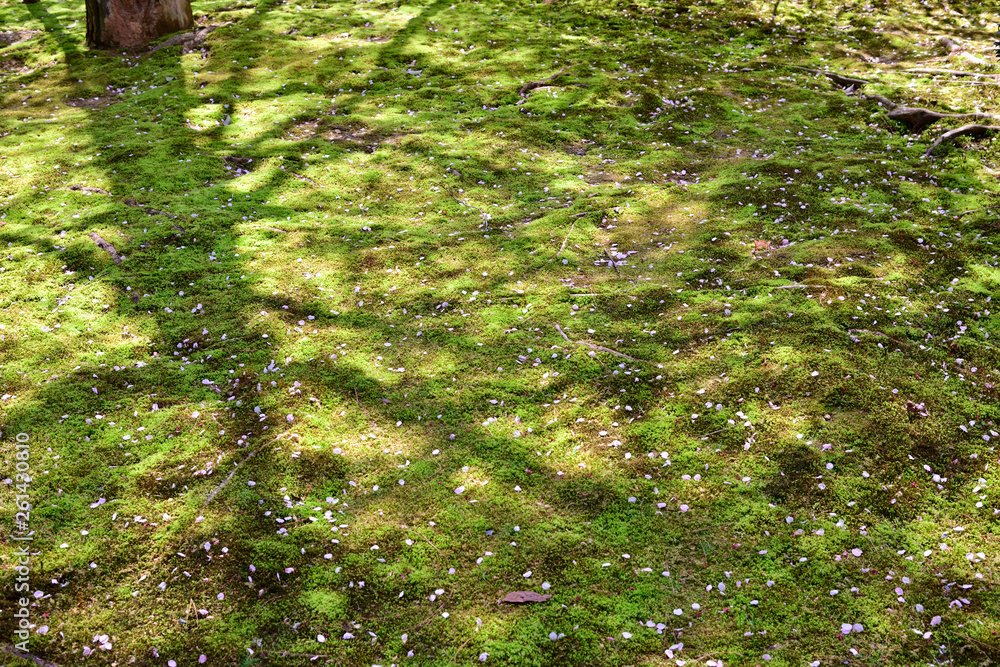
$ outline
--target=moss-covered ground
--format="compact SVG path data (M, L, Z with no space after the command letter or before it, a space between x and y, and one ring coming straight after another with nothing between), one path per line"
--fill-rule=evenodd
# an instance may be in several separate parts
M950 120L911 136L876 103L807 70L828 70L872 81L862 92L947 112L1000 112L994 50L997 4L792 2L392 1L195 0L198 26L219 26L196 51L102 52L85 48L83 1L8 2L0 13L0 446L5 462L0 643L12 645L19 597L31 595L29 653L65 665L648 665L985 665L1000 659L998 510L1000 228L998 143L964 138L922 155ZM27 433L30 471L30 593L16 593L16 433ZM497 602L519 589L553 596L521 607ZM120 266L88 236L94 232L118 250ZM520 96L523 84L562 75ZM912 70L971 71L971 77Z

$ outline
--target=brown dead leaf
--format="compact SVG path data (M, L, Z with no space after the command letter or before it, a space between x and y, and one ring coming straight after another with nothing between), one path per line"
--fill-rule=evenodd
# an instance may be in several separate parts
M536 602L543 602L553 596L547 594L543 595L530 591L514 591L507 594L500 602L511 604L520 604Z

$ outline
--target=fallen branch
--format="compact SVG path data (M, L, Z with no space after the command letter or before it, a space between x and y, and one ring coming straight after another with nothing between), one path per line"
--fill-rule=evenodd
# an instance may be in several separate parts
M445 191L457 202L462 205L467 206L475 210L480 214L482 221L482 227L487 231L490 229L488 224L491 216L475 206L459 199L449 188L445 187Z
M981 137L988 133L1000 131L1000 126L991 126L974 124L970 124L944 133L936 139L924 154L924 158L930 157L935 148L944 142L949 141L959 136L969 135L976 137Z
M978 77L992 79L996 79L995 75L991 74L945 69L908 69L902 71L907 73L941 75L947 75L963 77Z
M473 636L470 636L461 646L456 649L455 653L452 658L449 662L449 664L454 662L461 651L471 640Z
M317 184L316 182L309 178L294 172L288 172L292 175L297 178L304 181L316 186Z
M907 341L896 339L884 333L876 331L872 331L867 329L849 329L848 332L849 336L856 342L857 342L853 334L867 334L878 337L884 338L901 347L906 347L912 344Z
M996 119L1000 118L992 114L981 113L947 114L937 112L926 109L897 106L888 112L888 119L903 122L912 133L919 133L926 127L942 119L951 118Z
M532 81L527 83L520 89L519 94L520 97L525 97L528 92L537 88L545 86L550 84L560 77L565 76L565 72L571 67L569 66L565 67L557 73L542 81Z
M94 193L99 194L110 195L111 193L107 191L100 188L85 186L76 185L72 185L68 187L69 190L78 191L82 191L88 193Z
M606 347L594 344L586 341L580 340L572 341L557 323L554 327L566 341L587 347L595 351L601 351L605 352L640 363L646 363L650 364L654 362L637 358L631 356Z
M614 268L617 274L621 277L621 273L616 264L614 260L611 258L606 249L605 248L604 254L612 268Z
M1000 208L1000 205L995 205L974 209L972 209L960 212L958 215L960 217L970 213L975 212L989 210L993 209Z
M963 81L961 82L950 82L956 85L975 86L1000 86L1000 82L994 81ZM948 82L937 82L940 83L950 83Z
M422 621L414 625L404 629L403 632L408 632L415 629L419 628L438 617L438 613L444 606L443 601L430 615Z
M173 219L177 219L177 216L172 215L163 211L151 208L145 208L146 212L151 215L161 215Z
M89 237L102 249L109 253L109 254L116 265L120 265L123 260L116 250L113 245L112 245L106 241L95 232L90 232Z
M253 450L238 464L234 468L222 483L209 493L202 507L204 508L217 494L217 493L223 489L232 478L240 467L254 455L258 450Z
M60 667L55 663L51 662L42 658L26 652L21 651L10 645L0 645L0 650L13 656L25 660L29 660L34 662L41 667Z
M149 215L161 215L172 219L176 219L178 217L156 209L150 208L143 204L141 204L130 198L126 198L122 202L128 206L140 208Z
M557 258L565 248L567 242L570 235L575 227L575 220L574 220L569 231L565 237L557 254Z

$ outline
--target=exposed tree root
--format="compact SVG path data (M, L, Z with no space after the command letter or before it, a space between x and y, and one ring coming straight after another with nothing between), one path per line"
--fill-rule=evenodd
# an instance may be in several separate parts
M116 265L121 265L122 259L116 250L113 245L106 241L95 232L91 232L89 236L99 247L109 253L109 254Z
M884 107L888 110L892 110L897 108L900 106L882 96L876 95L868 95L864 98L874 100Z
M579 340L575 341L570 339L557 323L554 327L566 341L587 347L595 351L602 351L639 363L646 363L650 364L654 362L637 358L631 356L603 346L596 345L587 341Z
M544 80L528 82L520 89L519 94L520 97L526 97L527 93L537 88L552 84L556 79L567 75L564 73L571 67L569 66L565 67L557 73ZM523 99L519 104L523 103Z
M856 78L848 77L831 72L796 66L793 68L825 76L838 86L845 89L853 88L855 90L860 90L865 85L870 83L870 81Z
M874 100L887 109L889 118L904 123L911 132L918 133L928 126L942 119L955 118L1000 119L998 115L981 113L953 114L945 114L921 108L914 108L898 105L880 95L862 96L863 98ZM923 154L925 158L930 157L935 149L942 143L964 135L980 137L1000 130L1000 126L969 124L959 128L947 131L938 137ZM868 81L846 77L819 70L793 66L793 68L825 75L844 88L849 95Z
M171 36L159 44L151 48L148 52L150 54L154 53L160 49L178 45L182 46L182 53L187 53L202 46L207 35L219 28L230 24L228 22L219 26L210 26L202 28L192 32L187 32Z
M912 133L919 133L926 127L942 119L951 118L996 119L1000 118L992 114L978 113L952 114L945 114L921 108L914 108L902 106L898 106L888 111L888 117L892 120L903 122Z
M110 195L111 193L107 191L100 188L85 186L76 185L72 185L68 187L69 190L86 192L86 193Z
M934 141L924 154L925 158L930 156L934 150L942 143L953 139L959 136L967 135L977 137L981 137L987 134L1000 131L1000 126L992 126L972 124L945 132Z

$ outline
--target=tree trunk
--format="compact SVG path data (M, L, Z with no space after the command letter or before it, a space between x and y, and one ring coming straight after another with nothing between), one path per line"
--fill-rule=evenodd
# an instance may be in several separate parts
M163 35L191 28L193 24L193 16L189 0L86 0L86 40L88 46L96 48L113 48L136 49Z

